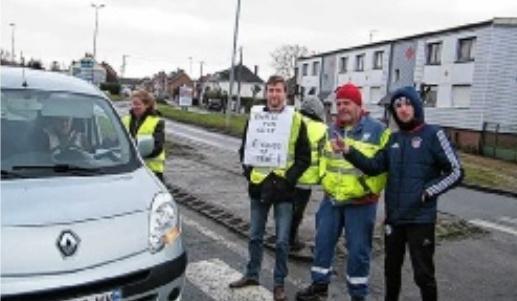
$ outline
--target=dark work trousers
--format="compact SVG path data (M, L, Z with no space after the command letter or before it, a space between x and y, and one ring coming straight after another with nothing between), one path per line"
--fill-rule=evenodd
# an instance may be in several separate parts
M291 226L290 237L290 245L294 244L297 239L298 231L299 227L302 222L305 209L307 205L311 195L311 189L303 189L297 187L295 190L294 206L293 217Z
M435 276L433 257L435 249L435 224L407 224L398 226L385 225L385 263L386 301L394 301L398 300L401 286L401 271L405 255L406 244L408 245L415 281L420 290L423 301L432 301L437 300L437 288Z

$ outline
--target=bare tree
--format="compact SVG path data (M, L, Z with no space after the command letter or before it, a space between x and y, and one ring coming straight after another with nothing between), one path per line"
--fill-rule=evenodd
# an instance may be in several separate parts
M305 56L309 53L307 47L295 44L293 45L284 45L277 48L270 54L272 58L272 62L271 64L275 69L278 74L283 76L286 78L291 78L294 74L296 59L300 57Z

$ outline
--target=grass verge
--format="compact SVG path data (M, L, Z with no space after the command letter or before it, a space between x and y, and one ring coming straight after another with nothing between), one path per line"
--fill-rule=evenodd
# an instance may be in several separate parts
M226 127L226 115L219 113L202 113L186 111L166 105L159 104L158 109L163 115L165 117L176 121L199 126L207 129L224 133L236 137L241 137L243 132L247 116L239 115L231 115L230 118L228 127Z
M465 170L465 176L464 183L503 190L517 193L517 164L493 159L469 154L459 152L459 156Z

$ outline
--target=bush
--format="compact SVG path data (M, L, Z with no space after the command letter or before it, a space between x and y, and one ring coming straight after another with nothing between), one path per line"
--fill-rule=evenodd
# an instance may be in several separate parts
M100 88L103 91L108 91L113 95L119 95L121 90L121 86L119 83L105 82L106 83L101 83Z
M249 113L252 106L255 105L264 105L266 104L266 100L261 98L257 98L253 99L252 97L241 97L241 107L244 107L246 113Z

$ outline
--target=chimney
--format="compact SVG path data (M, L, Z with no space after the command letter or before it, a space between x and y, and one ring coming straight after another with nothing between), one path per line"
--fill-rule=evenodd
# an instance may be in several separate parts
M258 65L254 65L254 74L258 76Z

